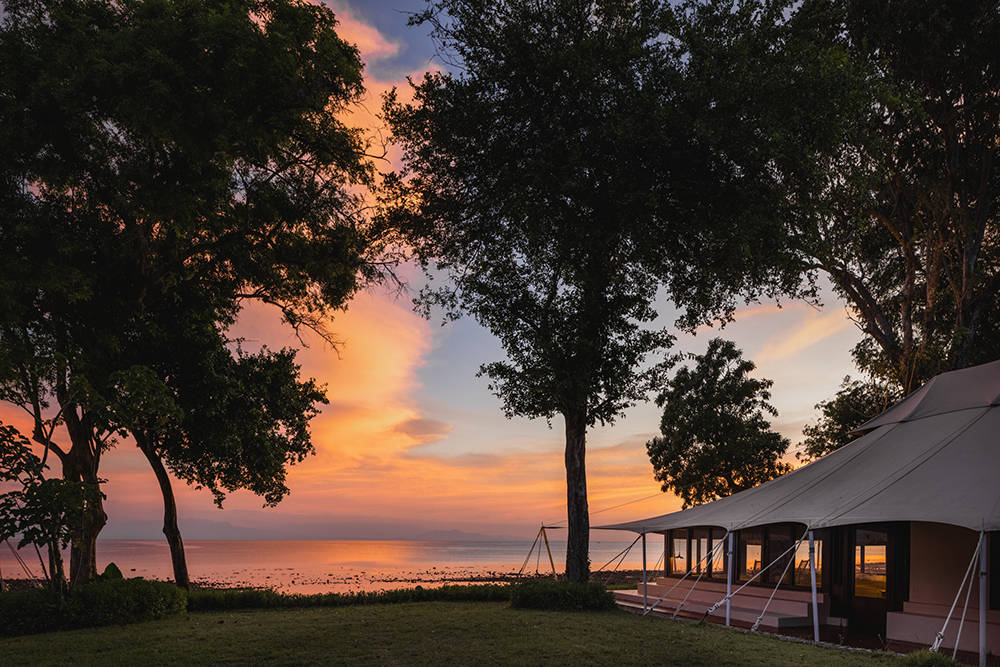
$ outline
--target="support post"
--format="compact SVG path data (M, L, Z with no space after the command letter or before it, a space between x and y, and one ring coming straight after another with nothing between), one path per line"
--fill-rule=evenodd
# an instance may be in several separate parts
M811 586L811 596L813 623L813 630L814 642L819 642L820 638L819 627L818 602L817 589L816 564L814 532L810 529L809 534L809 558Z
M979 557L979 577L980 581L979 594L979 667L986 667L987 661L987 624L988 590L987 584L988 566L986 535L984 530L980 534Z
M725 624L728 628L731 624L731 604L732 586L734 570L734 533L730 531L728 535L727 554L727 578Z
M553 578L559 579L554 565L554 561L551 550L549 542L547 538L547 534L546 529L543 524L540 530L543 538L550 562L552 570Z
M646 542L646 533L642 532L642 570L643 592L643 611L646 612L648 605L647 565Z
M540 531L536 534L535 538L523 563L517 575L519 578L524 571L530 561L530 558L533 553L541 535L541 528Z

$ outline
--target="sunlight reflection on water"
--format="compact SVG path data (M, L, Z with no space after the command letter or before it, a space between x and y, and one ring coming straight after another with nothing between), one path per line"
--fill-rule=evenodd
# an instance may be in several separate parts
M299 593L375 590L487 580L517 573L527 555L532 541L474 542L441 542L350 540L252 540L192 540L185 543L189 570L194 581L229 586L258 586ZM148 540L104 540L99 542L98 557L100 569L114 561L128 577L171 579L170 552L165 542ZM595 570L629 545L629 541L591 541L591 559ZM6 547L0 544L0 569L6 578L24 578L23 573ZM551 572L544 549L540 557L533 556L525 571ZM552 540L551 545L557 570L562 571L565 555L565 542ZM641 567L641 553L636 547L620 567L625 570ZM33 551L23 550L22 555L37 576L41 567ZM648 554L650 569L655 565L663 547L650 544Z

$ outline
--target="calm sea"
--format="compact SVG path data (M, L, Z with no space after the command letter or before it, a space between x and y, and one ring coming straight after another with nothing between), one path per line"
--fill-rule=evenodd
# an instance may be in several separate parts
M265 586L288 592L340 592L440 585L447 583L475 581L515 573L522 567L532 541L474 542L441 542L346 540L285 541L277 540L189 540L185 544L190 574L194 581L226 585ZM98 543L99 568L111 562L116 563L126 575L157 579L172 579L169 548L164 541L138 540L103 540ZM591 541L591 561L595 570L629 545L630 541ZM7 545L0 542L0 571L5 578L26 578ZM536 550L525 571L551 572L547 554ZM564 568L565 542L550 540L557 571ZM632 569L641 567L641 553L637 545L619 568ZM34 574L38 577L41 568L34 550L19 552ZM662 544L654 541L648 547L649 567L653 567L662 552Z

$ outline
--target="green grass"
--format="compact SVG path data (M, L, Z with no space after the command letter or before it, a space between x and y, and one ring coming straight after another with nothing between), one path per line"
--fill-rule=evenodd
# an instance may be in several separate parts
M144 666L160 664L371 664L393 665L488 664L729 665L874 665L899 664L893 656L838 651L729 630L720 627L640 617L622 612L556 612L512 609L505 603L471 602L428 602L397 605L198 613L142 624L60 632L0 640L0 664L140 664Z

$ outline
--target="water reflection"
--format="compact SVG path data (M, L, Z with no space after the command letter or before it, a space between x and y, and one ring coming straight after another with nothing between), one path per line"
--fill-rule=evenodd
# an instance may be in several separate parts
M280 540L192 540L185 543L189 567L195 582L232 586L264 586L287 592L342 592L439 585L483 580L516 573L527 555L532 541L464 542L440 542L349 540L286 541ZM126 576L165 580L172 578L169 550L165 542L140 540L101 540L98 547L99 569L111 562L118 564ZM591 543L591 559L596 569L630 543L596 541ZM26 578L5 545L0 544L0 570L5 578ZM557 570L563 570L565 558L565 541L550 540ZM619 567L623 569L638 569L641 565L641 550L637 545ZM34 551L21 551L36 576L41 576ZM541 573L550 572L547 555L541 558ZM536 560L533 556L527 570L534 574ZM657 554L651 550L651 566Z
M809 559L809 545L808 540L804 540L797 549L795 554L794 575L794 582L795 586L811 587L811 577ZM816 538L815 542L816 578L817 588L822 588L822 540Z

